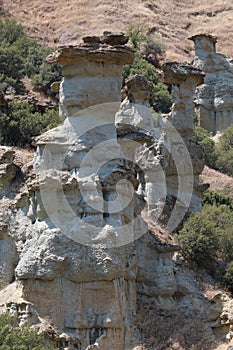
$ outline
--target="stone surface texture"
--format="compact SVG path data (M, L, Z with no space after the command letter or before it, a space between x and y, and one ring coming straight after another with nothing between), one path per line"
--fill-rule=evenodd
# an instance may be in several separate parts
M205 78L204 83L197 88L194 100L197 112L200 119L200 126L212 133L215 134L224 130L233 123L233 62L225 56L216 52L216 46L217 38L210 35L200 34L189 38L194 42L195 50L195 58L193 64L196 67L202 70L205 74Z
M203 83L204 75L200 69L186 63L168 62L163 66L164 76L164 81L171 89L173 99L173 103L169 117L161 119L161 124L164 129L170 144L166 148L164 156L166 180L169 195L167 208L165 217L167 215L167 211L171 210L171 204L177 196L177 191L179 187L180 195L176 201L175 222L180 216L181 211L188 207L187 201L190 201L190 210L194 212L201 211L201 197L203 189L199 182L199 176L203 170L204 164L201 148L197 144L192 141L192 137L194 129L193 114L193 95L197 86ZM190 199L190 193L193 193Z
M0 311L10 310L18 313L21 324L28 322L38 326L50 344L64 350L138 350L171 349L214 349L223 337L230 342L233 322L232 311L232 299L220 292L209 295L203 282L208 276L200 276L189 268L180 256L171 236L162 224L172 231L184 217L186 210L199 211L201 187L197 178L203 169L203 159L199 157L199 149L191 139L193 127L191 99L195 86L202 82L203 76L198 69L186 65L168 64L165 68L166 81L175 89L173 108L170 115L160 117L157 126L154 122L148 102L153 86L141 75L129 78L123 91L124 99L120 104L121 70L123 64L133 62L133 51L125 46L127 39L125 35L106 32L102 37L84 37L84 43L77 47L64 47L48 58L51 63L62 63L64 76L60 89L60 110L64 123L36 138L37 146L33 163L26 164L22 151L11 148L1 148L1 178L0 257ZM182 176L183 184L178 184Z

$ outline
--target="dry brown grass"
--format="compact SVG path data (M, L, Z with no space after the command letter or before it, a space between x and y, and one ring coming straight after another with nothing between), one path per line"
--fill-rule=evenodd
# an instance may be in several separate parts
M205 167L201 175L201 178L204 183L209 183L210 185L210 189L212 189L223 193L228 195L233 196L233 178L227 175L221 173L215 170L211 169L206 166Z
M43 44L53 46L67 43L76 44L84 34L101 34L104 30L119 31L124 31L129 24L134 24L140 26L146 27L152 32L154 37L158 38L166 44L167 48L167 59L187 60L190 61L193 56L192 44L187 38L192 35L203 32L215 35L219 38L218 50L229 57L233 57L233 49L231 43L233 36L232 28L233 12L233 7L232 0L212 0L208 1L198 0L165 0L161 1L151 0L120 0L116 1L110 0L48 0L45 2L41 0L2 0L4 10L8 11L23 25L30 35L38 40Z

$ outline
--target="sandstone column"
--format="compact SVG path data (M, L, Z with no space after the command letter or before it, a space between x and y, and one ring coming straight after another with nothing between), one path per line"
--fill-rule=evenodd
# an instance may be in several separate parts
M165 131L167 139L170 140L169 154L165 155L165 169L168 191L168 198L170 198L170 207L173 208L172 200L176 201L175 205L177 210L174 211L176 217L175 221L179 222L179 218L180 212L183 212L184 208L189 209L194 212L201 210L201 203L199 181L199 175L202 171L204 166L204 161L201 148L191 140L194 128L193 117L193 97L196 86L203 82L204 74L197 68L185 63L168 62L164 67L164 81L171 87L173 98L173 103L168 121L168 126L165 125ZM190 193L192 197L190 202Z
M200 126L212 133L215 134L219 131L223 131L224 130L233 123L233 66L232 61L228 59L223 55L216 52L216 48L217 38L207 34L199 34L188 38L194 42L195 51L194 66L202 70L205 74L205 78L204 83L197 87L194 100L196 108L200 121Z
M137 183L134 173L125 166L114 123L115 114L119 107L121 82L122 65L133 62L133 50L124 45L128 38L123 35L113 35L106 32L103 37L84 37L84 43L74 47L63 47L48 57L48 63L62 64L64 77L60 87L60 116L65 121L62 125L38 137L36 141L38 146L35 162L38 184L31 187L33 199L30 213L34 213L32 243L26 246L16 270L17 279L23 283L24 292L30 302L34 304L37 312L41 318L49 318L59 331L61 341L71 349L78 349L82 350L96 348L116 350L128 349L130 338L129 324L135 310L136 300L136 271L134 247L135 232L132 226L125 226L134 219L133 204Z

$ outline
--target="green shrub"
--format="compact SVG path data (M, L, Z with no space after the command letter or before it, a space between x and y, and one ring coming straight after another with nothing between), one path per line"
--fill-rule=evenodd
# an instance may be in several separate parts
M156 71L154 66L146 61L139 53L135 53L135 59L133 63L129 65L125 65L123 68L123 85L124 85L126 78L130 77L136 74L143 74L146 78L148 80L153 83L154 88L152 94L150 102L151 107L153 108L155 112L160 113L168 113L172 104L172 99L169 93L166 85L162 83Z
M231 196L225 195L214 190L208 189L210 190L205 191L203 195L202 202L205 206L206 204L219 207L221 205L225 205L232 210L233 210L233 200Z
M134 49L136 50L140 50L142 43L145 42L146 38L146 30L145 28L133 25L129 25L126 29L126 33L129 37Z
M217 156L217 152L216 148L215 143L212 139L210 139L208 132L204 129L197 125L196 124L193 139L193 140L200 145L201 145L204 153L205 163L208 166L212 168L216 168Z
M223 279L228 289L233 293L233 261L229 262L231 263L228 263L224 274Z
M218 237L216 233L215 226L213 222L200 213L196 213L191 216L185 223L183 228L176 237L181 247L181 252L186 259L191 262L200 267L211 267L216 257L217 252L219 247Z
M29 328L29 326L25 326L21 328L19 326L18 318L9 314L8 312L4 314L0 315L0 350L51 350L51 348L45 346L43 336L38 335L37 331Z
M33 76L32 83L34 87L35 90L44 92L47 95L52 95L55 93L51 92L50 86L52 82L59 81L61 78L62 70L60 66L56 65L51 66L45 63L42 63L40 67L39 72Z
M13 101L9 103L8 109L8 113L0 114L0 140L1 144L8 145L21 146L30 145L33 137L38 135L45 131L58 125L60 121L57 110L50 110L46 109L44 113L40 113L35 111L33 105L31 105L25 101Z
M224 131L220 137L219 142L219 143L221 150L228 151L232 149L233 149L233 125L231 125Z
M232 211L230 207L226 205L213 206L209 205L205 205L203 209L202 215L205 219L206 222L212 222L214 225L214 229L215 233L218 237L218 241L219 245L218 250L216 253L217 258L222 260L227 263L233 260L233 218Z
M61 79L61 67L57 65L51 66L45 63L45 58L53 49L43 47L37 44L36 41L29 38L24 31L22 26L14 20L9 18L0 19L0 82L1 86L5 91L8 86L12 86L15 89L16 93L25 93L25 88L21 80L25 76L31 78L35 77L33 80L35 89L40 89L47 94L52 94L49 88L52 82ZM39 75L39 78L34 76ZM45 82L42 81L44 78Z
M216 164L218 169L222 172L227 174L231 176L233 176L233 125L232 125L226 129L222 134L219 139L219 142L217 150L217 160Z
M229 262L233 259L233 218L231 206L225 205L204 205L202 213L193 214L185 223L183 228L179 233L177 239L180 243L182 247L182 253L188 260L193 261L200 266L205 266L208 262L208 260L219 259Z
M125 83L126 78L130 77L136 74L143 74L146 78L148 80L153 83L154 88L151 96L150 104L154 111L158 113L168 113L172 104L172 99L169 93L166 85L162 83L161 79L156 71L155 66L158 67L159 65L159 61L158 57L164 55L165 51L165 46L161 43L149 37L146 33L146 29L138 26L130 25L126 30L126 34L128 35L133 47L135 50L135 58L133 63L129 65L125 65L123 68L123 86ZM150 64L155 62L157 64Z
M129 25L126 29L126 34L128 35L134 49L138 52L139 52L142 57L150 63L152 63L155 67L160 68L161 68L160 61L164 57L166 50L164 43L162 43L159 39L155 39L150 36L147 32L146 28L145 28L138 26L133 25Z
M172 99L170 94L169 94L167 86L161 82L158 82L155 86L154 84L154 88L151 100L151 105L156 112L159 113L169 113L172 103Z
M220 148L218 151L218 155L216 163L217 169L222 172L231 176L233 176L233 148L226 151L225 150Z
M159 40L152 39L151 37L147 36L141 46L141 50L140 51L143 57L144 58L150 63L154 65L155 67L160 68L161 68L161 64L160 63L161 59L165 56L166 48L164 44Z

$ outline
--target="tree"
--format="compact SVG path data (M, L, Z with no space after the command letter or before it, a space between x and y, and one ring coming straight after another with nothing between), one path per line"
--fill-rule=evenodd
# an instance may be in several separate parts
M146 78L148 80L152 82L154 87L151 98L150 103L155 112L160 113L168 113L172 104L172 99L169 93L166 85L162 83L161 79L156 71L155 67L145 59L140 51L141 45L146 41L146 37L144 33L144 29L138 27L130 26L130 29L128 29L127 33L131 42L136 50L134 62L131 64L123 66L123 85L124 85L126 78L130 77L136 74L143 74Z
M232 294L233 292L233 261L232 261L228 264L227 265L224 276L223 275L223 279L227 287L231 292Z
M212 168L216 168L217 154L215 143L209 136L208 132L200 126L196 125L193 137L193 140L200 145L201 145L204 153L205 163L208 166Z
M50 66L47 63L43 62L40 67L38 74L34 75L33 80L32 78L32 83L36 91L42 91L47 95L53 95L54 93L50 91L50 86L53 82L58 81L61 79L61 74L62 70L60 66L56 65Z
M189 218L185 223L183 228L176 237L176 238L181 246L181 252L186 259L196 265L200 267L211 267L216 257L216 252L218 251L219 245L218 238L216 234L215 227L214 223L210 220L204 215L200 213L196 213L189 217Z
M43 337L39 335L37 331L32 329L28 326L19 327L19 321L16 315L10 315L9 313L5 313L0 315L0 350L51 350L51 348L45 346Z
M8 145L23 146L31 144L32 138L42 133L43 132L56 126L60 123L60 121L57 110L46 110L42 113L35 111L33 105L31 105L26 101L18 101L14 100L8 104L8 112L6 113L0 114L0 140L1 144Z
M233 210L233 201L232 197L223 194L211 189L208 190L203 193L202 203L205 205L217 206L218 207L222 205L226 205L229 209Z
M45 59L48 54L51 53L52 49L43 47L37 44L35 40L29 38L24 31L22 26L20 25L14 20L8 18L4 19L0 19L0 87L4 92L9 86L13 87L16 93L25 93L25 88L21 80L25 76L32 78L35 89L40 89L48 95L53 95L49 88L52 82L61 79L61 67L57 65L51 66L45 63Z
M140 50L141 46L142 43L145 42L146 38L146 32L145 28L133 25L129 25L126 29L126 33L129 37L134 49L138 51Z
M181 252L188 261L197 266L208 269L217 280L226 284L233 293L233 218L232 199L217 193L209 191L209 192L204 199L204 205L202 213L193 214L186 222L183 228L176 237L177 240L181 246Z
M216 167L222 172L227 174L231 176L233 176L233 125L232 125L226 129L222 134L219 139L219 143L217 149L217 156Z

